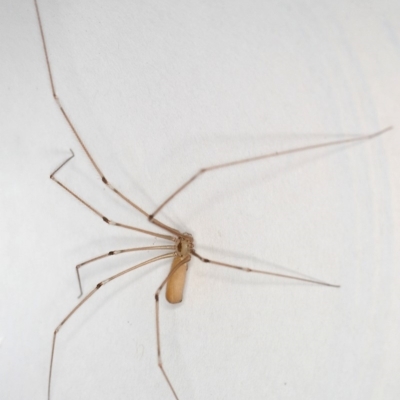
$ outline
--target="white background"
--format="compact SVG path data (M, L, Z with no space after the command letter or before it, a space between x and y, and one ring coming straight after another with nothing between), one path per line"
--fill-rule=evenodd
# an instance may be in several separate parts
M315 277L342 286L336 289L235 271L192 260L183 303L175 307L161 303L164 365L181 400L218 399L308 399L398 399L400 395L400 292L399 288L400 166L400 7L398 1L148 1L41 1L40 7L58 94L79 132L108 179L149 213L167 196L201 167L294 147L370 133L393 124L394 130L375 140L278 158L206 174L165 208L158 218L194 235L198 252L204 256L253 268ZM0 7L1 69L0 140L0 399L47 399L47 379L53 330L77 303L76 264L110 250L163 242L107 225L47 177L74 150L76 157L61 172L58 178L111 219L149 229L154 229L141 215L103 186L52 99L33 1L2 1ZM174 399L156 364L154 292L169 271L168 262L160 262L131 273L99 290L60 330L55 359L52 399ZM98 282L155 254L154 253L120 255L85 267L81 273L86 293Z

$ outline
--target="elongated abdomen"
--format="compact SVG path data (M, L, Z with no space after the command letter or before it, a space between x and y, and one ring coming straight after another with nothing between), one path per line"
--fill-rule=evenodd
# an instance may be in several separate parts
M188 268L188 264L184 263L172 274L167 283L166 294L166 298L168 302L173 304L180 303L183 298L183 292L185 284L186 273ZM171 271L185 258L177 255L173 260L171 267Z

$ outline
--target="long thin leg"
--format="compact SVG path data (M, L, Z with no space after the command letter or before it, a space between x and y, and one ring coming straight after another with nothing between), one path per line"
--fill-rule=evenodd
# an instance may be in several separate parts
M170 380L165 371L162 363L161 348L160 334L159 311L159 294L162 289L167 282L170 277L177 271L180 266L184 264L189 262L191 257L189 256L178 263L174 269L169 272L168 276L164 280L157 290L155 294L156 312L156 327L157 345L157 349L158 365L161 370L163 375L167 382L170 388L173 393L176 400L179 400L174 388L173 387Z
M246 272L252 272L257 273L279 277L289 279L302 281L317 284L326 286L339 288L340 285L331 284L318 280L303 278L298 277L290 275L283 274L260 270L253 269L230 264L212 260L205 258L201 256L192 249L191 254L193 255L202 261L202 262L230 268Z
M154 236L171 241L175 242L175 238L169 235L165 235L135 227L128 225L122 224L111 220L103 215L97 210L86 202L83 199L62 183L54 175L73 158L74 154L71 149L72 155L59 166L55 170L50 176L50 178L78 200L96 214L105 222L110 225L121 227L127 229L133 230L149 235Z
M374 138L392 129L392 127L388 127L375 133L353 138L340 140L300 147L266 154L254 157L237 160L204 168L201 169L185 182L166 199L149 217L150 222L158 212L177 195L187 187L201 175L207 172L237 165L261 160L269 158L291 154L293 153L306 151L314 149L326 147L365 140Z
M40 30L41 39L45 56L48 74L50 82L52 95L65 120L68 124L94 168L96 170L102 181L109 189L115 193L122 199L133 207L142 214L148 218L149 214L140 207L112 185L106 178L93 158L77 131L70 118L61 104L60 100L56 92L55 85L46 43L44 32L37 0L34 0L35 7L38 23ZM152 222L161 228L179 236L179 231L168 226L153 218L150 220Z
M93 290L86 295L68 314L57 327L54 332L52 345L52 349L51 353L49 374L48 387L48 400L50 400L50 394L52 373L53 363L55 351L56 340L58 332L60 331L62 327L79 308L103 286L115 279L143 266L154 262L160 260L174 257L176 253L170 253L162 255L150 259L146 261L129 268L98 283Z
M102 255L93 258L76 265L76 270L78 282L80 290L80 295L77 297L80 298L83 294L79 269L84 266L95 261L105 258L109 256L116 255L124 253L137 251L154 250L174 250L176 246L172 245L166 245L162 246L155 246L141 247L110 251Z

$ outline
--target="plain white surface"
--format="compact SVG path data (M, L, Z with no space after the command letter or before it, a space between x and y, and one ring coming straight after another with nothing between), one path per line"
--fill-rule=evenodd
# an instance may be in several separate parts
M300 273L342 285L339 290L228 270L192 261L183 303L175 308L162 302L162 339L164 364L181 400L218 399L328 399L398 399L400 395L400 299L399 280L400 208L399 163L400 91L400 7L398 1L217 1L210 2L44 1L39 2L58 94L92 154L110 181L150 213L179 185L201 167L267 152L373 132L392 124L396 129L373 141L305 153L216 172L202 177L165 209L159 218L194 234L199 254L244 266L289 273ZM100 181L52 99L33 1L3 1L0 7L1 56L0 235L0 337L0 399L46 399L52 330L77 303L76 264L107 251L162 242L107 225L47 177L73 148L76 156L58 177L109 218L153 230L140 215L109 192ZM169 270L167 261L131 273L101 289L60 331L55 358L52 399L174 399L156 364L154 292ZM149 253L114 256L83 269L82 276L86 293L101 280L153 255Z

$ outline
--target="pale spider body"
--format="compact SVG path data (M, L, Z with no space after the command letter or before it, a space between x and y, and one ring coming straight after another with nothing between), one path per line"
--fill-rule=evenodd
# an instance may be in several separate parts
M188 270L189 262L184 262L181 266L177 267L183 260L190 257L191 251L194 250L194 241L192 235L188 233L184 233L176 238L176 252L177 254L174 258L172 262L170 271L173 272L177 268L177 269L171 276L168 280L166 290L166 298L169 303L174 304L182 302L187 270Z

